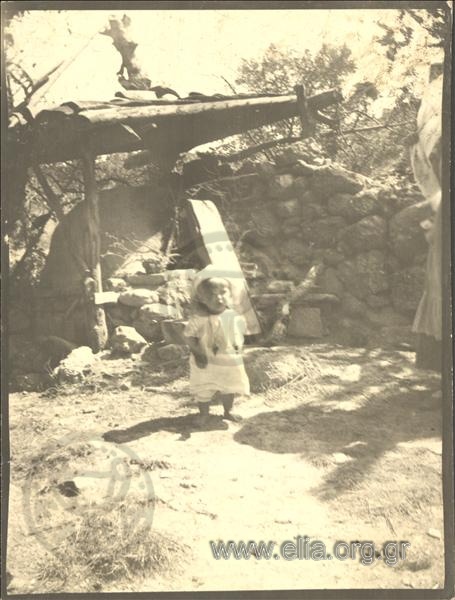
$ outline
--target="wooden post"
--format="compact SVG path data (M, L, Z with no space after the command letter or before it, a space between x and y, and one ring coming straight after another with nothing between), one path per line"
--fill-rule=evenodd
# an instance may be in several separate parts
M82 169L84 182L85 196L84 208L85 212L86 230L83 236L84 244L84 251L88 268L84 275L84 291L86 306L86 322L88 343L94 352L98 352L105 347L108 337L105 314L102 306L97 306L95 302L95 294L102 291L102 284L100 262L100 245L98 200L99 196L95 176L95 160L93 155L88 149L84 149L82 156Z

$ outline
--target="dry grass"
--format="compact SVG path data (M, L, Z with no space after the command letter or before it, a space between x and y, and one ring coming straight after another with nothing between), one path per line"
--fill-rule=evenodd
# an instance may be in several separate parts
M138 501L130 501L112 506L110 510L95 508L86 513L77 527L53 552L40 562L40 571L39 578L48 591L57 592L63 589L82 589L86 591L105 589L106 584L128 581L152 574L166 575L172 572L176 564L180 563L185 553L185 548L167 536L152 529L150 520L146 518L132 521L131 515L138 515L145 506Z

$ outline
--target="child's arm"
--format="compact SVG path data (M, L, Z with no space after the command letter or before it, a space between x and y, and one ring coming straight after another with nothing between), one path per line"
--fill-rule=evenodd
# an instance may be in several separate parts
M208 363L208 359L206 354L203 349L199 339L196 337L189 336L185 336L185 338L192 354L193 354L197 366L202 369L206 367Z

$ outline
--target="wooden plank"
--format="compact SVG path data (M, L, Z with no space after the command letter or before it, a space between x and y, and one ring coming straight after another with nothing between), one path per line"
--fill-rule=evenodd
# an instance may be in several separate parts
M212 264L220 276L230 279L233 284L234 308L245 317L248 335L260 334L261 330L258 319L250 300L247 283L245 279L239 262L232 244L229 238L219 213L213 202L204 200L188 200L186 205L192 237L191 241L195 244L199 254L205 265Z

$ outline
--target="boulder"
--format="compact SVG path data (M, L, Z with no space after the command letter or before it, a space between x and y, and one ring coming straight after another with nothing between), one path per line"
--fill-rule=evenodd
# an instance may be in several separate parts
M50 368L54 368L64 359L76 349L76 345L64 339L57 336L39 336L37 342L39 349L39 354L41 354L44 361Z
M425 265L416 265L411 267L406 268L399 272L393 274L391 278L391 291L392 305L398 312L403 313L415 312L420 301L424 289L425 273Z
M277 216L283 219L290 218L299 218L301 215L301 207L299 201L295 198L292 198L275 203L274 210Z
M147 289L136 288L125 292L121 293L118 299L118 302L127 306L134 307L140 307L147 304L155 303L159 301L159 294L155 291Z
M428 219L432 216L432 210L430 205L426 202L419 203L405 208L393 216L389 225L389 242L394 255L404 264L411 264L417 255L422 254L427 252L428 246L423 229L420 225L421 222Z
M284 260L288 260L298 266L304 266L308 264L312 256L312 247L300 240L291 238L283 242L280 249Z
M299 177L294 180L293 187L294 194L299 200L303 204L312 203L316 203L318 200L314 193L313 194L310 187L311 179L308 177Z
M319 338L323 336L323 328L321 318L321 313L319 308L310 308L300 304L291 306L291 312L287 332L290 337L309 338Z
M58 366L54 369L53 374L56 379L59 383L76 383L82 381L85 375L90 371L91 367L98 359L89 346L80 346L72 351L66 358L62 360Z
M111 339L112 354L127 355L139 352L143 347L147 345L147 341L132 327L124 326L120 326L115 329L115 331Z
M332 216L318 219L309 224L303 223L302 226L302 233L304 241L314 244L317 247L329 247L334 245L337 241L342 231L346 226L346 221L341 217Z
M382 249L386 245L387 235L387 223L383 218L377 215L366 217L344 229L339 236L340 246L347 254L354 254L373 249Z
M337 268L337 275L347 289L359 299L363 299L370 294L377 294L388 290L390 286L389 279L386 269L386 259L384 253L378 250L371 250L371 251L359 254L353 259L340 263Z
M125 259L125 258L117 254L113 253L107 252L100 257L100 261L103 274L112 274L116 272L122 265Z
M350 223L354 222L372 214L376 214L380 212L380 205L376 195L368 192L361 192L355 195L349 194L336 194L329 199L327 207L329 214L343 217Z
M311 178L311 189L320 197L324 199L332 196L338 193L355 194L362 190L365 182L365 178L353 172L347 170L335 164L331 164L317 169L313 174Z

